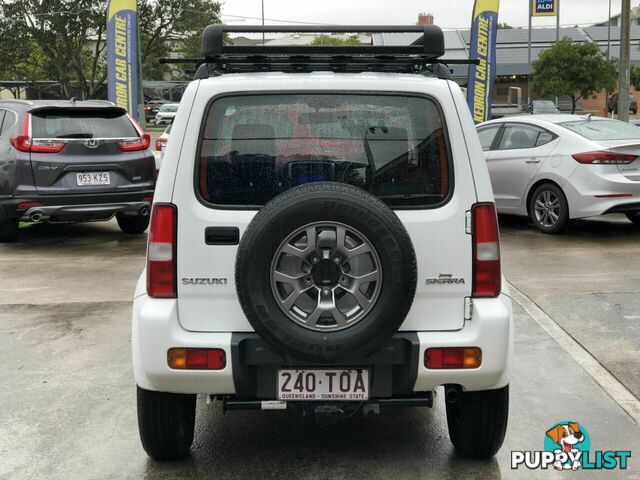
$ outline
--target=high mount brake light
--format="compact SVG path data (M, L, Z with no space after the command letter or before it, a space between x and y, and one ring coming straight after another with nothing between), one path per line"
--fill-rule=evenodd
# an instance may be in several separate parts
M494 204L487 203L473 205L472 210L472 244L473 266L473 279L472 296L476 298L489 297L497 297L501 291L501 270L499 236L497 217Z
M12 137L10 140L11 145L18 150L23 152L44 153L58 153L65 147L65 143L57 142L53 140L47 140L33 139L31 135L31 114L26 112L24 119L22 134Z
M636 155L615 153L616 152L602 151L593 151L574 154L572 156L576 161L582 164L630 164L638 158Z
M147 252L147 292L150 297L161 298L177 298L177 289L176 249L177 231L177 207L172 204L154 204L152 209Z

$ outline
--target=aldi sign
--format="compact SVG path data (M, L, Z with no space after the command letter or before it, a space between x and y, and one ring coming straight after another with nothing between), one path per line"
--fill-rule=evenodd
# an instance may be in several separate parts
M557 4L559 0L532 0L532 16L557 16Z

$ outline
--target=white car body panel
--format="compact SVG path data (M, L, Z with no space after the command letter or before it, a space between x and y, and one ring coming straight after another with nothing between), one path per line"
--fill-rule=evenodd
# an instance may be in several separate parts
M487 357L487 367L465 372L449 370L436 374L420 366L416 391L429 390L441 383L458 383L471 391L507 385L512 352L513 319L511 312L511 301L507 295L480 300L470 319L465 320L465 298L471 295L472 267L471 236L466 231L465 215L476 202L493 202L493 194L482 151L464 95L455 83L419 75L375 73L351 74L317 72L305 74L265 73L231 74L193 82L187 87L172 127L171 138L165 150L154 201L174 203L178 209L177 267L178 299L157 299L146 296L146 274L140 276L133 311L133 357L136 382L145 389L189 393L234 393L230 345L231 333L253 331L243 312L237 297L234 277L237 246L211 246L204 243L205 226L237 226L242 234L257 211L212 208L201 203L195 195L195 171L199 134L210 99L217 95L246 92L291 91L398 92L431 96L441 107L446 125L453 163L453 197L444 205L433 209L395 210L411 237L418 261L418 281L413 305L400 330L426 332L420 335L421 356L429 346L452 345L456 342L473 342L468 346L481 346ZM223 371L184 372L168 369L165 350L172 347L202 346L219 346L226 350L228 365ZM227 285L183 285L180 279L194 277L227 278ZM437 278L442 273L465 279L463 284L427 285L427 278Z
M640 155L640 127L638 131L638 140L592 141L557 124L559 123L585 119L578 115L523 115L489 121L477 126L481 128L490 125L513 124L517 123L537 126L559 136L542 147L513 150L493 150L484 152L492 182L498 213L528 215L527 199L534 188L542 182L549 181L557 184L564 191L569 207L569 217L573 219L601 215L614 207L629 204L638 204L640 195L640 158L629 165L582 165L572 158L572 154L600 150L607 150ZM597 198L596 195L632 194L631 198ZM600 121L594 117L592 121Z

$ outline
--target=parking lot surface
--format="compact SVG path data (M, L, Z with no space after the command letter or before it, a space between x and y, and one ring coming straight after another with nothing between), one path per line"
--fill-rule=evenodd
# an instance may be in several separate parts
M640 478L640 427L598 382L533 318L516 304L516 351L511 393L510 421L505 445L494 460L480 463L463 459L454 453L447 434L442 394L437 397L434 409L392 409L375 418L354 417L331 425L321 425L290 412L221 412L220 406L198 401L196 434L190 458L172 465L149 460L139 443L135 407L135 390L130 363L130 316L132 291L144 264L145 237L122 236L114 222L66 226L35 225L23 230L20 244L0 246L0 343L4 353L0 368L0 478L219 478L400 479L431 478L473 479L550 478ZM510 282L536 304L634 394L640 395L640 230L619 216L574 223L564 236L547 236L534 231L525 221L501 217L504 272ZM510 469L511 450L542 450L546 428L562 420L578 421L589 431L593 450L632 450L629 471L568 472Z

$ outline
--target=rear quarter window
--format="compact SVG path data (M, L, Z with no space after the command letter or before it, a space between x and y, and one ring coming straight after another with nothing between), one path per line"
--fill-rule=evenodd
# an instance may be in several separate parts
M440 205L449 197L452 182L449 149L445 126L438 106L430 98L404 95L328 94L264 94L220 97L211 103L205 116L196 169L196 188L204 202L216 206L259 207L287 189L309 182L330 181L349 183L375 194L393 208L428 208Z

